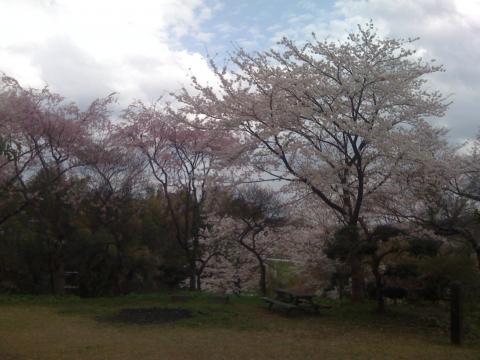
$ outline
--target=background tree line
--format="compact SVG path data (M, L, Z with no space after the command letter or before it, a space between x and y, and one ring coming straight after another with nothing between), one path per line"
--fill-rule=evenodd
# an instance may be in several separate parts
M1 277L4 290L62 293L66 270L78 270L82 295L113 294L184 284L194 291L203 285L240 288L251 280L265 293L265 270L268 257L282 256L302 263L302 271L324 273L338 287L349 285L353 299L362 299L369 283L382 309L387 288L403 288L408 273L419 282L414 286L426 288L429 275L447 265L438 263L428 270L426 258L450 263L468 267L468 281L479 278L480 246L478 232L480 181L478 139L472 139L470 148L454 148L446 139L446 132L425 119L444 116L449 104L442 94L425 86L427 75L441 71L442 67L420 59L412 48L412 40L379 38L371 22L339 43L313 39L301 47L284 38L277 49L251 54L241 50L231 57L232 69L211 65L217 77L216 87L193 80L193 91L183 90L173 96L173 103L161 102L146 104L136 100L119 114L110 113L115 94L96 100L85 111L46 89L24 89L13 79L3 76L0 90L0 219L2 250ZM275 183L280 195L268 189L241 184L258 182ZM462 271L445 270L444 278Z

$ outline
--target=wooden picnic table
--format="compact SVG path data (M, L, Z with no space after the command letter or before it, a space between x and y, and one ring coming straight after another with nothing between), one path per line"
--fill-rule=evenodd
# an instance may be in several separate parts
M326 306L321 306L315 303L314 299L316 295L313 293L292 290L282 289L275 289L276 296L274 299L266 297L262 298L262 299L269 304L269 309L276 305L286 308L288 312L294 309L311 309L317 312L320 307L328 307Z
M277 296L277 300L288 302L286 303L291 303L298 306L299 305L305 304L309 305L314 306L316 305L313 300L316 295L313 293L301 292L283 289L275 289Z

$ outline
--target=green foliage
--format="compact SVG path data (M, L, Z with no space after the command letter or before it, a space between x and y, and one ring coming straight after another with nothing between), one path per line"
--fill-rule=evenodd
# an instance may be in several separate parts
M419 274L418 263L410 261L409 262L406 261L402 262L388 264L384 273L386 277L402 279L409 279L417 277Z
M480 274L474 260L469 256L453 254L449 254L424 259L419 265L420 274L422 274L420 278L423 285L422 296L430 300L434 301L448 298L448 292L450 284L455 281L460 282L465 289L467 293L479 295L476 289L480 288Z
M430 257L435 256L438 252L441 246L442 245L440 241L434 239L423 237L424 238L413 237L409 239L409 251L412 255L417 256L426 256Z
M384 224L386 225L380 225L376 226L371 235L372 239L379 241L385 242L389 240L394 237L405 234L406 233L402 230L394 226L389 224Z
M357 254L364 250L359 243L358 227L350 225L342 227L336 231L333 237L325 249L325 253L329 258L334 259L338 259L341 261L346 261L347 258L353 254Z
M274 191L255 185L250 185L242 188L233 193L223 193L219 203L221 211L232 217L245 220L252 224L255 223L262 223L266 225L276 225L281 224L284 220L285 215L282 211L282 207L278 198Z
M47 250L44 243L38 241L35 232L30 228L24 227L25 218L18 217L11 220L8 227L0 227L0 292L15 293L32 293L36 294L44 292L48 283L46 258L47 260Z
M11 219L0 227L0 292L21 293L47 293L52 291L52 278L64 276L64 271L76 271L78 274L71 285L79 286L77 294L88 297L136 292L150 291L165 287L172 288L186 278L186 262L182 252L173 236L172 225L164 212L163 199L152 193L144 198L126 197L103 211L99 204L99 194L84 188L83 182L63 187L59 185L54 192L46 186L48 174L42 173L30 181L29 186L43 194L21 214ZM76 190L86 192L81 203L71 203L70 198Z

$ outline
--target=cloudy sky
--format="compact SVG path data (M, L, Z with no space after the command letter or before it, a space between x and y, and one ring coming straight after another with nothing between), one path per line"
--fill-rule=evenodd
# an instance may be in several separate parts
M262 0L0 0L0 71L16 78L25 86L41 87L47 84L55 91L81 104L85 104L97 97L117 90L120 102L126 104L134 98L153 100L188 83L189 77L194 74L204 81L211 79L212 75L205 61L206 56L212 56L222 64L233 49L240 46L252 51L270 48L281 36L288 36L302 43L314 31L319 38L338 39L371 19L382 34L395 37L421 37L416 46L424 58L434 58L445 66L446 72L433 76L430 86L452 96L453 103L446 117L436 123L449 127L451 141L462 141L477 134L480 123L480 0Z

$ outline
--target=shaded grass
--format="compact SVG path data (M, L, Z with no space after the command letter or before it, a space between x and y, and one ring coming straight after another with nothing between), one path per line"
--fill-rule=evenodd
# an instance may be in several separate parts
M153 294L91 299L40 297L0 297L0 359L148 359L353 359L370 359L374 358L403 359L417 358L422 359L480 359L480 346L475 337L469 338L466 346L459 348L449 346L447 334L441 326L430 326L422 321L422 316L428 313L444 313L444 309L412 308L405 306L391 307L391 311L385 317L373 313L374 304L367 303L354 306L348 303L333 303L333 308L316 315L299 313L288 316L280 312L271 312L261 306L258 297L235 298L231 304L215 304L206 294L194 294L192 300L184 303L172 303L168 294ZM190 309L195 317L168 324L142 325L113 324L97 321L113 314L124 308L156 307Z

